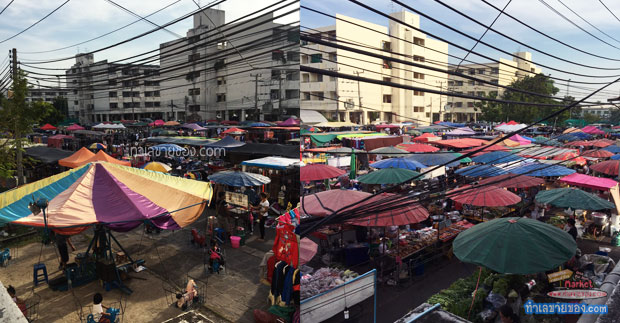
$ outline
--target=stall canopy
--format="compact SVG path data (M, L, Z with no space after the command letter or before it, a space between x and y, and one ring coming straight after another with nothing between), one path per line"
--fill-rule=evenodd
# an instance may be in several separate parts
M148 170L164 173L168 173L172 168L168 165L160 162L149 162L144 165L141 168Z
M86 164L89 159L96 155L85 147L82 147L81 149L69 156L62 159L58 160L59 165L71 168L75 168Z
M477 152L472 156L477 156L485 154L489 152L499 151L503 151L507 152L511 150L510 149L504 146L494 144L494 145L489 146L485 147L482 151ZM465 153L468 153L480 149L480 147L474 147L472 148L466 149L461 152Z
M176 126L180 125L180 123L176 121L168 121L163 124L165 126Z
M538 203L555 205L556 207L587 210L596 210L613 209L615 208L615 204L597 196L583 191L577 188L560 188L540 192L536 195L535 199Z
M11 191L0 194L0 221L32 226L44 227L43 214L33 215L28 207L29 202L43 198L50 202L46 212L48 227L71 230L76 233L93 224L103 224L116 231L127 231L136 227L146 220L163 229L178 229L186 226L197 220L212 196L211 186L206 182L196 181L154 172L102 162L88 164L20 187Z
M245 145L245 143L237 140L230 136L226 136L220 140L215 142L210 143L205 145L206 147L219 148L231 148L240 147L244 145Z
M347 172L340 169L332 166L321 164L312 164L301 167L300 176L300 181L304 182L322 180L338 177L345 174Z
M173 144L180 145L201 146L205 146L211 144L215 142L214 140L204 139L198 139L183 137L171 138L173 137L161 137L150 137L145 140L148 142Z
M575 152L575 149L564 148L554 147L533 147L529 148L526 148L516 153L517 155L528 158L532 158L543 159L548 158L565 153L570 152Z
M55 130L58 129L54 126L48 123L41 127L39 129L47 131Z
M504 151L495 151L489 152L472 158L472 162L487 164L496 164L512 162L523 160L523 158L514 154L515 153Z
M84 164L88 163L101 161L106 162L112 164L114 164L126 166L131 166L131 164L129 161L119 160L112 157L106 153L102 150L99 150L96 154L89 159L84 162Z
M504 124L506 125L501 125L494 128L497 130L506 133L514 132L515 131L520 130L526 127L528 125L522 124L513 124L515 125L509 124Z
M474 135L477 133L475 131L468 127L463 127L461 128L455 129L446 133L447 136L469 136Z
M478 146L482 146L488 144L488 141L479 139L469 138L465 138L461 139L456 139L440 140L434 141L431 143L447 147L458 148L469 148Z
M221 134L232 134L241 133L241 134L246 132L247 131L236 127L232 127L222 132Z
M435 152L440 150L439 148L429 145L425 144L413 143L404 143L396 146L397 148L405 150L409 152L417 153L426 152Z
M590 166L590 169L595 171L598 172L609 175L618 176L619 172L619 170L620 160L607 160Z
M582 156L586 157L599 158L608 158L614 155L613 153L605 150L597 149L592 149L594 150L589 150L582 153Z
M302 162L297 159L280 157L264 157L264 158L242 161L241 165L251 166L272 169L285 169L289 167L298 166L302 166L304 162Z
M526 145L531 143L531 140L529 140L517 134L507 138L509 139L519 143L519 145Z
M520 174L532 176L544 177L551 176L549 177L558 176L563 176L572 174L576 172L576 171L563 166L551 164L551 165L536 163L531 163L511 169L510 172L514 174Z
M269 156L279 156L293 158L299 158L300 152L299 145L285 145L279 144L257 143L247 143L240 147L230 150L235 153L239 153L256 155Z
M591 188L601 190L607 190L619 184L617 181L607 178L603 178L586 175L584 174L575 173L564 177L559 180L570 185Z
M397 148L393 146L389 146L385 147L382 147L374 149L368 152L371 154L375 154L390 157L401 157L409 154L409 152L405 150Z
M207 129L208 128L204 128L199 125L195 123L192 123L188 124L184 124L180 127L182 128L189 129L196 131L202 131Z
M178 145L174 144L158 144L160 145L156 145L149 148L150 149L158 151L171 152L176 152L185 151L186 149Z
M296 126L300 125L300 120L292 117L284 121L277 124L279 126Z
M462 176L477 177L489 177L508 174L508 171L501 168L491 165L474 165L456 170L455 173Z
M620 146L614 145L610 145L602 149L608 151L609 151L616 154L620 153Z
M67 131L73 131L80 130L84 130L85 128L77 124L74 124L66 128Z
M267 184L271 182L270 178L262 175L253 173L238 171L221 171L208 176L209 180L214 182L220 184L237 187L250 187L259 186Z
M581 131L592 135L601 135L605 134L605 132L594 126L589 125L581 129Z
M50 164L58 162L61 159L71 156L73 152L60 149L56 148L41 146L35 146L37 147L32 147L25 149L25 154L28 156L38 160L46 164Z
M391 168L385 168L368 173L357 178L358 181L365 184L395 184L402 183L409 180L413 179L421 174L420 173L412 170L401 168Z
M77 130L72 133L77 134L94 136L104 136L105 134L104 132L87 130Z
M505 174L507 175L502 175L491 177L484 179L479 182L480 185L486 185L488 184L500 187L511 188L526 188L541 185L545 183L545 179L524 175Z
M366 192L340 189L335 189L316 193L309 195L305 195L301 197L301 208L302 213L313 216L326 216L340 209L348 206L353 207L362 200L371 196L372 194Z
M422 222L428 218L429 212L424 207L417 203L413 203L409 200L401 200L393 202L396 205L390 205L389 210L376 206L386 199L394 198L396 194L387 193L383 193L374 196L356 206L355 209L359 209L359 217L345 221L353 225L371 227L376 227L395 226L411 224Z
M313 143L320 146L324 145L330 142L335 139L337 135L335 134L319 134L321 135L315 134L311 134L310 137Z
M392 158L383 160L370 164L370 166L378 169L394 167L392 168L402 168L406 169L413 170L421 168L426 168L427 166L421 163L416 160L408 158L404 158Z
M465 185L465 186L449 191L448 193L451 199L462 204L491 207L506 206L515 204L521 201L521 198L517 195L503 188L491 185Z
M447 152L443 152L441 153L417 154L413 154L407 157L407 159L415 160L424 165L431 166L440 165L448 163L446 166L449 167L455 167L459 165L461 161L455 160L457 161L451 161L457 158L453 153Z
M440 137L433 135L435 134L429 133L425 133L421 135L412 139L413 141L422 142L426 142L436 140L440 138Z

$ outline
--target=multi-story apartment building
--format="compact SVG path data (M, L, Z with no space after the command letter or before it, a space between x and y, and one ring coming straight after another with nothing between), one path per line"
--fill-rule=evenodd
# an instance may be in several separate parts
M65 89L50 87L41 88L31 89L28 90L26 98L25 97L26 102L37 101L43 101L51 103L58 97L62 97L66 98L68 93L69 92Z
M170 119L175 118L181 110L168 107L161 100L159 80L159 65L143 65L108 63L106 59L95 63L93 54L77 54L76 59L76 64L66 71L68 94L69 118L79 118L80 122L91 123L119 120L138 120L144 118L161 119L166 117Z
M542 71L531 63L531 52L516 52L512 60L500 58L499 62L493 62L477 64L461 64L458 68L458 72L492 83L490 84L453 75L449 75L448 87L448 91L463 94L482 97L494 94L501 96L504 89L496 85L509 86L513 81L538 74ZM481 111L475 107L476 100L450 96L443 119L447 121L464 122L477 121ZM456 71L456 66L451 66L450 71Z
M346 50L312 42L302 42L301 64L311 67L336 71L340 73L417 87L424 89L445 90L447 85L448 44L431 38L407 26L419 27L420 19L418 15L404 11L390 14L400 22L390 20L388 27L372 23L338 14L334 25L304 31L313 37L390 57L407 60L425 67L416 67L406 64L393 62ZM447 96L420 91L407 90L391 86L358 81L304 72L301 76L301 109L317 110L330 120L367 124L378 120L390 122L413 122L423 125L439 119L442 108L447 102ZM425 66L434 66L443 71L430 70Z
M273 14L230 24L225 24L225 12L221 10L207 9L193 16L193 28L188 31L186 37L160 45L161 83L162 102L176 106L187 112L188 120L210 119L243 121L248 120L281 120L291 115L299 116L299 27L275 23Z

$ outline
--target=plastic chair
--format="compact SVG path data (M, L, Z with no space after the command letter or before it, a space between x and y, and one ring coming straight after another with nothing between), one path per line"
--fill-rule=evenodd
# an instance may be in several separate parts
M33 265L33 280L34 286L37 286L39 282L44 282L48 283L48 277L46 267L44 263L38 263ZM41 270L44 272L41 274L39 274L39 270ZM40 277L44 277L44 279L40 279Z

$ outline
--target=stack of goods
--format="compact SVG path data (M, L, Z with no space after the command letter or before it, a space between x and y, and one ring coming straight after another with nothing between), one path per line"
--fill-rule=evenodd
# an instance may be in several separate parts
M445 242L449 241L454 238L460 233L465 230L473 226L473 224L472 224L467 221L463 220L456 223L447 228L440 233L439 238L441 241Z
M401 243L398 249L398 257L404 258L428 246L432 245L437 242L437 230L432 228L426 228L412 232L404 239L405 243Z
M302 266L301 289L301 299L309 298L337 287L357 277L358 274L350 270L343 271L335 268L321 268L314 272L306 266Z

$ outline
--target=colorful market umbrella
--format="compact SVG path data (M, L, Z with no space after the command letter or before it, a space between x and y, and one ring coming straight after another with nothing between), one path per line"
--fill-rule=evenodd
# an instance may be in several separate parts
M433 153L413 154L407 157L407 159L414 160L424 165L433 166L438 165L442 165L448 163L446 166L449 167L455 167L459 165L460 161L449 162L456 159L454 153L448 152L443 152L439 153Z
M54 126L48 123L41 127L39 129L43 130L48 131L56 130L57 128Z
M590 193L585 192L580 189L574 188L560 188L540 192L536 195L535 200L540 203L553 205L557 207L566 208L588 210L596 210L613 209L615 208L615 204Z
M463 204L478 206L492 207L514 205L522 200L519 196L500 187L491 185L465 185L465 186L452 190L447 193L450 199Z
M89 159L85 161L84 161L82 165L84 164L101 161L119 165L127 166L131 166L131 162L129 161L123 160L119 160L109 155L102 150L99 150L96 154Z
M359 213L361 217L352 219L346 221L346 223L358 226L375 227L395 226L402 225L412 224L421 222L427 219L429 215L428 210L419 204L401 200L393 203L396 205L390 205L389 210L376 205L387 198L393 198L396 194L387 193L383 193L374 196L356 206L356 209L360 209Z
M157 121L156 119L153 123L154 126L162 126L166 123L163 120L159 119Z
M84 130L85 128L77 124L73 124L66 128L67 131L73 131L80 130Z
M430 145L415 143L404 143L396 146L397 148L402 149L408 152L416 153L427 152L435 152L441 150L438 148Z
M222 132L221 134L242 134L246 132L247 131L239 128L233 127L234 128L230 128Z
M467 167L456 170L455 173L462 176L479 177L489 177L508 174L507 170L491 165L473 165Z
M527 188L544 184L545 180L540 178L524 175L505 174L484 179L479 182L480 185L488 185L486 184L507 188Z
M107 146L101 143L94 143L89 146L89 149L107 149Z
M620 160L620 154L615 154L617 155L613 155L612 157L609 158L612 160Z
M324 191L308 195L301 196L301 205L300 210L305 214L312 216L326 216L333 213L342 208L348 206L353 207L362 200L371 196L372 194L360 191L347 190L341 189L336 189L332 190Z
M590 142L593 147L599 148L603 148L614 144L615 142L615 141L607 139L597 139L599 140L594 140Z
M614 155L613 153L605 150L599 149L592 149L594 150L589 150L582 153L582 156L586 157L599 158L608 158Z
M609 151L616 154L619 153L620 153L620 146L615 145L611 145L604 148L602 149L608 151Z
M33 215L27 204L40 199L46 199L50 202L46 211L47 225L52 228L70 230L72 234L80 232L93 224L103 224L115 231L128 231L136 227L146 220L163 229L177 229L187 226L199 218L212 196L212 189L209 183L184 179L154 172L102 162L88 164L20 187L0 195L0 222L40 227L44 226L43 214Z
M180 127L182 128L189 129L196 131L202 131L208 129L203 127L195 123L190 123L188 124L184 124Z
M237 187L249 187L260 186L271 182L270 178L262 175L253 173L238 171L221 171L208 176L209 180L214 182L220 184Z
M172 168L166 164L159 162L150 162L145 164L142 168L148 170L156 171L157 172L168 173Z
M554 226L540 221L527 218L509 218L500 218L478 224L460 233L453 243L453 250L456 257L463 262L474 264L491 269L496 272L510 274L536 274L557 268L572 258L575 254L577 246L575 240L566 232Z
M436 138L440 138L431 133L425 133L421 135L412 139L413 141L422 142L426 142L434 140Z
M607 160L590 166L590 169L595 171L601 173L614 176L618 176L619 172L619 170L620 160Z
M606 133L595 126L590 125L581 129L582 132L593 135L602 135Z
M300 181L303 182L322 180L338 177L345 174L347 172L335 167L323 164L310 164L300 168Z
M523 158L514 154L515 153L504 151L495 151L489 152L472 158L473 162L485 164L492 164L490 165L496 164L513 162L523 160Z
M412 179L420 175L420 173L412 170L401 168L395 168L389 167L370 172L370 173L363 175L358 178L358 181L365 184L396 184L404 182Z
M415 160L408 158L404 158L391 158L383 160L370 164L371 167L380 169L393 167L394 168L401 168L411 170L422 168L426 168L427 166Z
M532 163L514 168L510 170L510 173L516 174L520 174L532 176L546 177L561 176L569 175L576 172L576 171L563 166L551 164L551 165L536 163Z
M580 157L578 153L573 151L568 151L570 152L565 152L560 154L553 157L553 160L568 160L576 163L583 166L583 165L587 164L587 160L585 158L581 157Z
M408 154L409 154L409 152L405 150L397 148L393 146L389 146L385 147L382 147L374 149L368 152L371 154L375 154L384 156L389 157L402 157Z

